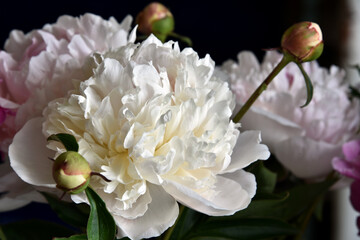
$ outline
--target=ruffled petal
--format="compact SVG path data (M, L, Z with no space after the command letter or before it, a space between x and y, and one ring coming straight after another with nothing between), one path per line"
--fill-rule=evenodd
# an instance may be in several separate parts
M149 204L149 210L142 216L135 219L128 219L118 216L114 216L116 224L120 227L117 238L127 236L132 240L159 236L168 228L174 224L178 216L179 212L178 204L173 197L168 194L160 187L152 184L147 184L153 201Z

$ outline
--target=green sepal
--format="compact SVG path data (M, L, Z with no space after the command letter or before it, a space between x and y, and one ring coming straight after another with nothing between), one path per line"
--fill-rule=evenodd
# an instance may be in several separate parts
M115 240L116 228L115 222L112 216L108 211L105 204L95 191L89 187L85 190L90 206L90 215L88 220L87 229L87 236L91 236L91 240Z
M152 23L152 31L155 35L156 34L158 33L167 35L168 34L174 30L174 19L172 16L168 16L168 17L163 18Z
M302 108L308 105L312 99L313 95L313 86L311 81L309 77L303 68L301 64L296 62L296 63L304 77L305 82L307 91L307 98L305 104L300 107Z
M306 62L315 60L319 58L322 54L324 46L323 42L322 42L317 45L318 46L313 47L313 51L309 56L305 57L306 58L302 60L302 62Z
M47 140L48 141L52 140L55 141L61 142L63 144L67 151L71 151L78 152L79 147L75 137L73 135L64 133L60 133L58 134L54 134L48 137Z

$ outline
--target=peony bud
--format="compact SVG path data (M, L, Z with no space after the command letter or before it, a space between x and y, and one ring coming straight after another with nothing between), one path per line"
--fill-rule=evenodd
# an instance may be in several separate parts
M144 8L144 10L139 13L136 18L136 22L138 26L139 31L147 35L152 33L160 39L164 41L169 33L171 33L174 29L174 20L173 16L169 10L163 5L154 1Z
M323 42L322 33L320 28L318 24L310 22L302 22L295 24L286 30L284 34L281 41L281 45L283 53L290 55L295 58L298 62L302 62L311 61L317 59L322 54L323 48Z
M72 194L78 193L84 190L88 186L91 174L91 170L89 165L87 161L78 153L73 151L67 151L58 156L55 161L53 167L53 177L56 183L57 183L57 187L63 190Z

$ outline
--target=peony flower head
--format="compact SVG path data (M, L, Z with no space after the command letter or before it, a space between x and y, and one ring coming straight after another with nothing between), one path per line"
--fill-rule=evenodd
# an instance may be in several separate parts
M307 21L295 24L286 30L282 37L281 44L281 48L284 54L288 54L300 62L304 62L316 60L322 54L323 48L323 39L321 30L318 24L311 22L305 22Z
M306 92L302 74L296 65L292 63L285 67L262 94L242 119L242 128L247 129L261 129L263 141L269 146L271 152L275 154L280 162L297 176L303 178L312 178L323 177L332 171L331 162L333 157L340 154L342 144L352 139L360 123L359 108L359 102L355 99L350 101L347 94L348 85L344 80L344 71L334 66L328 70L319 66L317 62L302 64L314 84L314 96L310 104L304 108L298 107L306 100ZM260 65L255 56L249 52L243 52L238 55L238 63L228 61L222 66L222 70L229 74L231 88L236 96L238 107L242 105L273 69L281 59L281 54L274 52L268 52Z
M120 24L113 18L105 20L98 16L91 14L86 14L78 18L65 15L60 17L56 23L46 25L41 29L34 30L26 34L18 30L13 30L5 44L4 50L0 52L0 112L1 116L0 137L0 150L6 152L14 134L23 126L26 121L33 117L40 116L47 103L56 98L64 96L68 90L73 89L73 79L82 80L89 76L84 75L82 68L87 57L94 52L102 52L125 45L128 41L128 34L131 22L130 15Z
M37 29L25 34L21 31L15 30L11 32L3 50L0 51L0 151L7 153L14 136L23 126L30 119L41 116L42 112L49 102L56 98L65 96L68 90L73 89L75 82L87 79L90 73L84 71L89 55L95 52L104 52L108 50L117 48L135 40L135 33L128 35L132 18L128 15L120 25L113 17L106 21L97 15L86 14L77 18L65 15L58 18L57 22L53 24L47 24L41 29ZM25 187L23 183L19 183L16 191L13 186L17 178L14 173L2 165L3 171L0 177L2 184L1 192L8 192L0 198L0 205L6 206L10 209L21 206L13 201L5 199L20 199L22 195L27 201L20 201L25 204L29 202L30 196L37 195L28 193L33 188Z
M228 215L247 207L256 190L256 183L253 175L242 169L258 159L267 159L270 153L265 145L260 144L260 134L256 131L250 131L239 134L238 125L229 120L235 105L233 95L226 82L214 75L214 63L208 55L201 59L190 47L180 51L178 43L168 42L163 44L152 35L139 45L130 43L126 46L102 55L94 54L93 75L81 84L66 97L52 101L44 112L44 117L29 121L15 137L9 151L12 167L24 181L36 185L54 187L54 181L51 176L51 165L46 157L60 155L65 150L51 144L46 148L46 137L60 132L74 135L79 143L79 152L89 163L91 170L100 173L112 182L106 182L99 178L90 178L90 185L102 198L115 220L118 227L118 237L127 236L133 239L138 239L158 236L174 223L179 213L178 202L203 213L214 216ZM86 202L86 198L83 194L71 195L74 202ZM36 146L28 147L25 143L31 138L37 140Z

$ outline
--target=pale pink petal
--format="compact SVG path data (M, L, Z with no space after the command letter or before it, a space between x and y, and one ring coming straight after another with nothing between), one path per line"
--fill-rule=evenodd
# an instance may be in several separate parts
M275 155L282 164L297 176L303 178L314 178L321 177L325 176L332 171L332 167L331 163L333 156L339 156L341 153L341 146L313 140L304 136L298 136L283 141L276 144L274 150Z
M280 116L256 107L252 107L244 116L241 122L243 129L261 130L261 135L262 141L268 146L270 150L274 150L274 145L278 142L284 141L291 136L298 136L302 134L303 130L296 124L292 122L287 119Z

